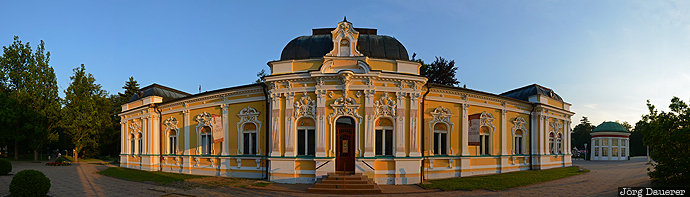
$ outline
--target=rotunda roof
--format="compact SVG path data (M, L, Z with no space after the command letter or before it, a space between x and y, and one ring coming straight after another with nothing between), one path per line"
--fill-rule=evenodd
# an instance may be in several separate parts
M324 29L313 29L314 35L308 36L300 36L290 41L283 49L280 60L292 60L318 58L323 57L333 49L332 35L330 33L331 28L326 28ZM396 39L394 37L383 35L376 35L376 30L372 29L354 28L360 32L357 43L357 50L367 57L398 60L409 60L409 57L405 47Z
M614 122L603 122L603 123L599 125L594 129L593 128L592 132L622 132L627 133L629 132L625 127L618 123Z

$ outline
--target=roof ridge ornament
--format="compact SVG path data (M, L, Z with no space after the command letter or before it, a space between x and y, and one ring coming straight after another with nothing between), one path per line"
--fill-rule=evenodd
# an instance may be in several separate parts
M354 29L351 23L347 21L345 16L343 21L338 23L337 27L331 32L332 36L333 48L326 56L337 56L341 57L360 56L364 56L357 49L357 43L359 36L359 32Z

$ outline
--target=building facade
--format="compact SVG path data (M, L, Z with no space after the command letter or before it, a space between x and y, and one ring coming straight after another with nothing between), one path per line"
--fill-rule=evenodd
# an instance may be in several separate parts
M122 137L121 166L136 169L207 175L255 178L266 178L272 181L288 183L312 183L329 172L340 171L359 172L372 178L379 184L415 184L423 180L571 166L570 142L571 106L552 90L535 84L509 91L499 95L463 88L431 84L419 72L421 64L410 60L404 46L393 37L378 34L376 29L353 28L351 22L343 21L334 28L313 29L313 35L294 38L283 50L280 60L268 62L271 72L262 83L222 89L192 95L157 84L145 87L126 104L122 106Z
M627 160L629 156L629 138L630 134L627 129L618 123L614 122L604 122L591 131L590 135L592 136L591 143L591 153L590 160Z

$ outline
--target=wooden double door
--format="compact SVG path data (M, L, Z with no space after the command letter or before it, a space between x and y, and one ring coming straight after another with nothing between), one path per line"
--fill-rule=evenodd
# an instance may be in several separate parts
M355 145L356 147L355 138L355 124L353 119L348 117L342 117L337 120L336 123L336 171L353 172L355 171Z

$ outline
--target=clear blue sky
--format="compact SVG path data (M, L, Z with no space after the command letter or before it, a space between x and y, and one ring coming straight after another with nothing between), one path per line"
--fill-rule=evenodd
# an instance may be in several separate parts
M204 91L251 83L260 69L268 69L266 62L279 59L282 48L294 37L310 34L312 28L333 27L345 16L357 27L377 28L381 34L394 36L405 45L410 55L417 53L420 58L431 62L436 55L455 60L459 68L458 79L469 88L494 93L500 93L534 83L551 88L573 105L571 110L577 113L573 120L576 124L584 114L597 125L605 120L637 121L646 110L645 102L648 98L658 107L666 110L672 96L678 96L687 102L690 97L690 1L596 1L350 1L329 4L324 1L246 1L242 2L212 1L0 1L0 45L8 46L15 34L34 45L43 39L52 55L50 64L55 68L61 93L68 86L73 67L83 64L104 88L112 94L120 92L125 80L132 75L142 86L157 83L195 94L201 84Z

